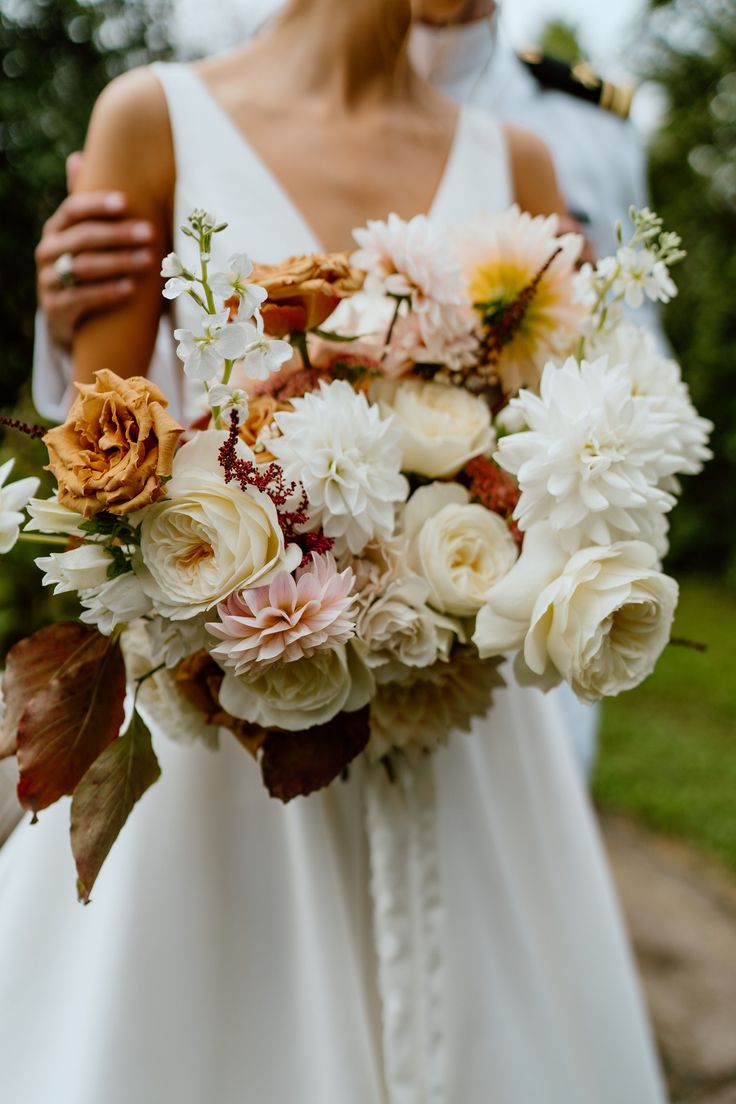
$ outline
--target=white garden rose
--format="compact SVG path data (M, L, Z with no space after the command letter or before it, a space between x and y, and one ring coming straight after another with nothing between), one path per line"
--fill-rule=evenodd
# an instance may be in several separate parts
M491 423L490 411L484 401L459 388L427 381L408 379L396 381L382 380L375 383L371 390L371 397L378 402L384 414L393 414L395 426L401 431L402 470L433 478L455 475L472 457L492 451L496 439Z
M316 653L312 656L288 663L270 665L239 676L226 672L220 691L220 704L232 716L268 728L299 731L330 722L339 712L354 712L367 704L375 688L371 672L350 646L341 645L332 650Z
M385 682L402 676L405 668L428 667L440 659L448 659L454 637L462 632L460 624L431 610L427 604L430 589L426 581L414 574L396 581L379 597L366 608L358 619L356 646L374 672L378 682Z
M275 506L267 495L249 486L244 492L235 480L227 484L217 454L227 434L211 430L199 433L176 453L166 499L141 511L141 577L158 613L173 620L184 620L212 608L236 589L267 584L282 570L293 571L299 564L302 554L297 545L286 547ZM253 454L242 444L239 455L254 460Z
M593 702L638 686L651 672L668 641L678 597L677 583L656 569L657 557L651 546L638 541L619 542L607 547L586 547L573 554L546 584L544 578L553 567L555 553L545 552L542 540L537 539L526 564L488 594L487 604L479 615L474 640L482 655L523 646L523 658L532 678L526 678L523 665L517 663L517 675L523 682L541 680L550 686L564 678L583 701ZM520 628L522 616L528 609L533 601L526 630Z
M438 611L456 616L472 616L481 608L487 591L508 573L517 558L517 546L504 519L479 504L471 503L469 492L458 483L435 483L418 489L408 503L402 516L402 527L409 543L409 567L428 582L430 590L428 601Z

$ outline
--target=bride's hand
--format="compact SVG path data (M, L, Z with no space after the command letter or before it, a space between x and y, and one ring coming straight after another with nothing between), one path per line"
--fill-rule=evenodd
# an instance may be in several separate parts
M48 331L53 341L66 350L71 348L75 329L81 320L89 315L120 304L133 296L136 279L153 268L155 257L150 245L153 239L153 229L147 221L128 217L127 199L123 193L111 191L97 191L84 194L70 194L47 221L35 252L39 305L46 318ZM69 192L73 193L75 181L81 167L81 154L72 154L67 165ZM65 258L69 276L60 279L64 264L59 258Z

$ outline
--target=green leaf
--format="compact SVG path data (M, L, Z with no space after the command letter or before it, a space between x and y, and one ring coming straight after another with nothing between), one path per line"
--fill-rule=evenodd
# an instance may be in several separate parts
M79 899L87 905L93 887L106 858L135 805L150 786L159 779L161 771L152 746L151 733L136 710L126 732L112 742L91 766L74 792L71 809L71 843L77 870Z
M119 643L101 635L97 630L84 627L89 639L61 667L57 675L30 699L24 710L17 729L18 763L20 774L17 796L24 807L34 812L47 807L66 794L72 794L89 768L110 742L118 736L123 721L126 680L125 666ZM56 640L56 649L61 650L61 642Z
M311 332L320 337L331 342L338 343L352 343L360 339L360 335L348 336L329 331L316 327Z

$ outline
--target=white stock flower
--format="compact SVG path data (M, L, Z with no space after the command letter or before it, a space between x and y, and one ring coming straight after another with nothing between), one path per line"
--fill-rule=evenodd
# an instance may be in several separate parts
M20 531L20 527L24 520L23 509L38 489L40 481L35 477L28 477L7 485L6 481L14 465L14 459L10 459L0 467L0 554L7 553L16 544Z
M669 420L633 398L627 366L608 366L605 356L591 363L568 359L561 369L549 362L543 373L540 396L523 390L511 405L523 415L528 430L501 438L495 457L500 466L516 476L522 493L514 515L523 531L547 519L571 552L585 543L605 543L640 536L640 517L651 512L667 513L675 500L658 485L671 471L665 446Z
M665 437L663 452L669 455L670 474L697 474L713 455L706 445L714 424L698 414L691 400L689 390L682 378L680 367L676 361L662 355L652 334L644 328L629 324L622 324L611 332L598 337L593 344L595 355L607 354L611 364L626 363L629 372L632 393L637 401L648 404L650 409L670 425ZM664 483L666 490L677 490L676 484Z
M246 321L242 326L246 343L243 353L243 372L249 378L255 380L266 380L270 374L277 372L290 360L293 354L293 349L289 342L279 339L272 339L265 336L260 325L256 326Z
M230 412L235 411L241 424L247 416L249 405L249 398L247 393L242 389L229 385L218 383L210 387L207 392L207 400L212 410L219 409L223 421L227 422Z
M433 478L455 475L472 457L492 451L496 440L489 409L484 401L459 388L432 382L408 379L396 381L378 381L372 385L371 397L377 400L384 415L393 415L394 424L399 431L403 470Z
M175 252L171 252L163 259L160 273L162 277L169 279L184 275L185 269L183 264L178 256Z
M341 645L332 650L317 653L313 656L289 663L270 665L240 676L226 672L220 691L220 705L233 716L267 728L273 727L291 731L299 731L329 722L340 712L354 712L367 704L373 692L374 686L372 675L361 659L349 646Z
M373 668L378 682L391 681L401 676L406 667L428 667L440 659L448 659L454 637L461 634L461 628L457 623L434 612L426 605L430 592L428 584L417 575L409 575L396 581L362 612L357 624L358 641L356 645L369 667Z
M226 439L226 433L212 430L196 434L175 456L166 499L147 508L141 515L141 565L137 569L158 613L175 620L185 620L212 608L236 589L266 584L281 570L295 570L301 559L301 551L295 544L286 548L275 505L266 494L250 486L245 491L234 481L226 483L217 453ZM253 460L253 455L241 442L238 447L241 458Z
M659 301L667 304L677 293L677 288L670 276L667 266L662 261L658 261L655 254L649 249L637 250L625 245L618 250L616 260L620 268L620 273L613 283L614 294L623 295L628 307L638 308L642 305L645 296L654 302ZM599 270L604 271L599 264Z
M108 636L119 626L129 624L148 614L152 607L150 599L142 589L140 581L134 572L130 571L106 581L100 586L93 589L80 591L80 599L84 611L80 616L81 622L97 627L102 634Z
M248 282L248 277L253 273L253 265L248 256L242 253L231 256L228 261L229 272L213 273L209 281L212 291L226 300L237 294L240 300L237 313L238 322L253 318L267 297L266 289Z
M395 749L399 749L412 758L445 744L453 732L469 732L474 719L485 715L491 706L493 691L504 685L495 660L481 660L472 649L462 649L448 662L441 661L429 667L406 668L404 680L380 684L371 703L371 736L366 751L370 760L377 761Z
M31 498L26 508L30 519L24 526L24 531L34 531L51 534L84 537L85 533L79 526L86 520L77 512L69 509L58 502L58 495L56 491L50 499L44 499Z
M550 686L564 678L582 700L590 702L633 688L650 674L669 639L678 593L677 583L657 570L655 550L641 541L623 541L604 548L587 546L568 558L546 526L539 526L528 533L518 565L489 595L477 618L474 641L481 655L495 655L523 648L523 662L515 665L519 680Z
M344 380L320 384L320 390L291 400L294 411L276 413L275 421L282 435L269 441L269 449L283 465L286 479L301 482L309 499L310 529L320 528L335 541L335 552L338 556L347 550L358 555L369 541L389 537L393 534L395 504L405 500L408 492L407 480L401 475L400 434L390 418L382 417L379 407L369 404L364 395L356 392Z
M103 545L96 543L89 543L61 553L53 553L46 557L40 557L35 560L36 566L45 573L42 582L44 586L54 586L54 594L88 591L99 588L108 580L108 570L113 564L112 558Z
M225 311L214 315L204 314L199 320L200 325L197 331L179 328L174 331L174 337L178 341L177 354L183 363L185 374L191 378L206 381L218 376L223 367L225 360L238 360L243 356L249 343L252 339L244 326L248 324L229 323L229 312Z
M395 296L410 297L416 307L426 306L427 302L446 304L462 304L465 298L465 286L458 262L450 242L424 215L419 215L406 222L392 212L386 222L371 219L365 228L355 230L353 235L360 248L351 256L351 264L367 273L366 290L370 293L385 293Z
M167 300L174 300L191 290L194 286L191 273L187 272L179 257L173 252L165 257L162 263L160 275L167 280L162 293Z
M471 503L469 492L456 483L434 483L417 490L408 502L401 519L402 530L409 544L408 565L428 583L430 591L428 602L438 611L456 616L472 616L481 608L486 591L509 571L517 558L516 544L504 519L476 503Z

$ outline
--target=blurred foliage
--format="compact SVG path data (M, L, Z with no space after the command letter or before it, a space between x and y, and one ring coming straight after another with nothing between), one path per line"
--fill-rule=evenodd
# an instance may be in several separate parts
M701 653L682 647L668 647L651 677L640 688L604 703L600 753L594 784L595 797L601 805L631 813L660 831L689 840L736 869L736 757L734 753L734 718L736 714L736 682L733 677L736 648L733 627L736 622L736 597L712 580L684 578L674 631L676 635L708 643L708 652Z
M639 65L642 75L657 82L667 96L664 120L652 141L650 162L652 202L669 227L681 233L690 256L676 274L681 292L665 313L665 326L701 413L715 421L714 448L717 456L700 478L686 481L684 500L673 516L671 564L723 571L736 583L736 314L733 289L736 285L736 4L731 0L652 0Z
M65 195L65 158L71 152L82 147L93 103L106 83L125 69L169 55L168 34L169 0L0 0L0 207L5 215L0 223L0 261L3 293L0 299L0 331L4 335L0 373L0 411L14 407L19 418L36 420L24 385L30 373L35 299L33 250L43 222ZM21 544L0 562L0 657L17 638L69 612L68 605L43 593L33 557L45 551L37 545ZM45 459L44 447L13 432L0 437L0 459L17 456L15 476L38 473Z
M544 54L572 65L587 58L587 54L581 42L580 35L580 27L563 19L552 19L545 24L539 40L539 48Z
M0 330L3 334L3 356L0 374L0 409L10 407L29 372L35 299L33 252L43 222L65 195L65 158L71 151L81 148L94 101L110 79L126 69L169 54L167 23L171 0L32 0L0 0L0 207L5 215L0 226L0 251L3 293L0 303Z

